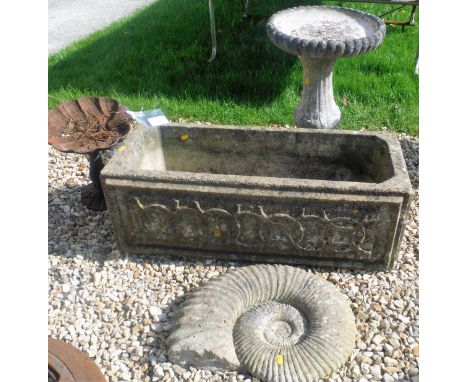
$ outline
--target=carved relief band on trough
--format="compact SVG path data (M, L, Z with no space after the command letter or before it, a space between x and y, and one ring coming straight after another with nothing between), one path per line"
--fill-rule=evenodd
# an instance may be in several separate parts
M135 208L130 209L137 233L142 237L151 237L156 241L171 243L177 240L180 245L196 243L206 246L221 248L226 245L233 245L253 250L267 249L281 251L296 250L307 253L318 253L324 255L331 253L338 255L343 254L361 259L371 259L374 240L372 224L378 221L380 213L367 214L363 217L345 216L330 218L325 210L321 210L321 216L306 213L307 208L303 207L300 216L294 217L286 213L275 213L267 216L262 205L257 206L258 213L243 209L241 204L237 204L234 214L222 208L203 209L198 201L193 201L193 207L181 206L179 199L172 200L174 206L158 203L142 203L139 197L134 197ZM353 210L354 214L358 214L358 210Z

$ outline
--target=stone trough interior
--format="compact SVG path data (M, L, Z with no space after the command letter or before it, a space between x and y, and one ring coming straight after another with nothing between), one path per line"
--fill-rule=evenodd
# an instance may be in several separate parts
M141 129L136 133L130 149L125 151L125 160L122 164L131 171L169 171L246 176L272 177L355 182L380 183L394 176L394 171L387 143L376 136L361 134L308 133L273 129L258 130L254 129L216 128L201 126L192 127L177 125L170 125L157 128Z

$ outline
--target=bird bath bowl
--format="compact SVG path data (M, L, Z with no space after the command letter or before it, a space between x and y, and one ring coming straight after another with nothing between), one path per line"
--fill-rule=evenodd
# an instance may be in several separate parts
M336 128L341 118L341 113L334 100L332 80L333 66L337 58L348 57L368 52L376 47L383 41L386 31L384 22L376 16L356 10L338 7L318 6L303 6L284 10L272 15L267 24L267 34L271 41L279 48L289 53L299 56L302 63L304 76L302 97L300 103L295 112L295 121L298 127L325 129Z
M282 263L391 269L397 254L410 199L411 187L400 145L394 137L383 133L332 130L169 124L156 128L138 128L130 133L125 143L125 150L118 150L102 171L101 178L109 214L120 249L123 253L168 254L193 257L198 256Z
M61 152L69 152L88 155L90 167L89 176L91 183L81 189L81 201L88 209L99 211L106 209L104 197L100 180L100 173L104 165L101 152L108 149L122 141L131 129L132 119L126 112L126 108L119 104L117 100L106 97L83 97L77 100L69 100L48 111L48 143Z

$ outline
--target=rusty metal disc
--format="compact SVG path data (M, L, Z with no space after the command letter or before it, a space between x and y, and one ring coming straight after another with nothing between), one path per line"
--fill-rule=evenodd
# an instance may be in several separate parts
M105 382L105 379L98 367L87 355L71 345L59 340L48 338L48 382Z
M71 152L83 154L91 153L96 150L105 150L121 141L129 132L131 128L133 119L127 113L127 109L120 104L117 100L106 97L83 97L76 100L69 100L48 111L48 143L54 146L58 150L64 152Z

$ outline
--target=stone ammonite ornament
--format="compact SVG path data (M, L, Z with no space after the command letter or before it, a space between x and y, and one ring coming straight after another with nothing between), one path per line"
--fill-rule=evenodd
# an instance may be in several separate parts
M229 272L194 291L179 308L174 317L175 321L168 339L169 357L173 363L201 368L246 371L265 382L311 382L327 376L344 364L354 348L356 333L355 320L347 298L330 283L301 269L283 265L253 265Z

